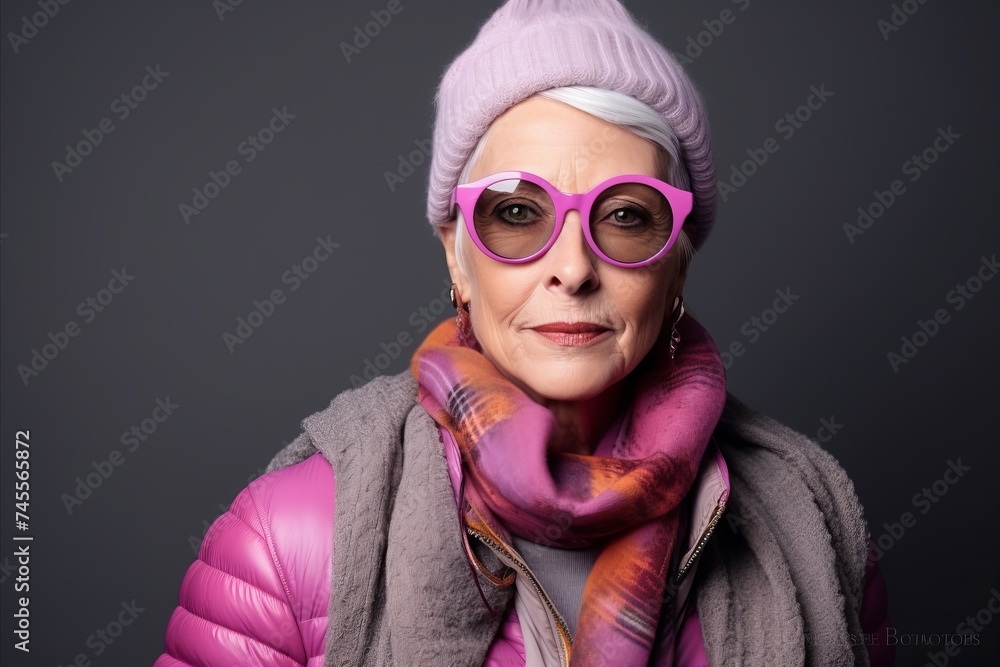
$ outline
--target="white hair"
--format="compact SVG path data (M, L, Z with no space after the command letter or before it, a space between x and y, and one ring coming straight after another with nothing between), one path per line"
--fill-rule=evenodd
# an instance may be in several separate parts
M658 112L647 104L631 96L614 91L588 86L567 86L540 91L533 96L562 102L605 121L621 126L636 135L653 143L657 148L657 177L678 188L690 191L690 180L682 159L679 142L675 133ZM482 136L466 162L458 180L459 185L468 182L472 167L481 157L492 129L492 124ZM680 256L682 270L689 264L695 251L686 231L682 229L675 246ZM457 229L455 252L459 266L464 273L469 273L464 263L464 246L462 229Z

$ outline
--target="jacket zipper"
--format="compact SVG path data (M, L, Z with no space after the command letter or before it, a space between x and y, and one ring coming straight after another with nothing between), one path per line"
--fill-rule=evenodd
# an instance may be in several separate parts
M566 637L571 642L572 636L564 620L548 597L541 588L530 569L505 546L489 537L467 526L467 532L494 549L500 551L516 564L527 577ZM675 577L675 581L679 581L697 559L713 533L726 508L726 501L722 499L717 506L710 521L703 532L692 554L680 569ZM560 656L562 665L568 666L566 641L560 636Z
M560 651L560 664L566 667L569 665L567 656L568 650L567 642L571 645L572 637L566 622L545 593L528 567L518 558L506 546L479 532L468 526L466 531L495 550L500 551L516 564L527 577L557 623L564 635L560 637L559 647Z
M703 532L691 556L680 569L675 577L675 582L680 580L688 570L700 554L722 516L726 507L726 500L721 500L717 506L709 523Z

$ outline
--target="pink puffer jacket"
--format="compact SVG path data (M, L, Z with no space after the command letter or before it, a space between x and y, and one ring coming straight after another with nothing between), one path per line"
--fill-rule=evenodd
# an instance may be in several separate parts
M286 667L324 665L324 643L331 586L331 557L335 496L335 474L326 458L318 453L304 461L267 474L253 481L236 497L229 510L213 523L202 542L198 559L190 566L180 587L179 604L168 622L164 651L153 667L275 666ZM488 667L524 667L525 649L519 620L512 604L484 663ZM874 560L869 563L861 615L864 633L883 634L888 624L885 585ZM680 667L709 667L697 614L693 604L680 630L676 664ZM887 667L893 663L892 646L868 646L873 667Z

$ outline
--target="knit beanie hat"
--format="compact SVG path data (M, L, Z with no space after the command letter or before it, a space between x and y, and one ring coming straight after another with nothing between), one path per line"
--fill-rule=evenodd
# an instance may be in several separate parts
M619 0L508 0L483 24L473 42L447 67L434 99L436 108L426 216L436 226L450 221L449 202L465 163L490 124L505 110L537 92L560 86L593 86L633 96L659 112L678 137L683 161L690 178L694 204L685 228L697 250L707 237L715 217L715 172L708 119L699 93L674 56L636 22Z

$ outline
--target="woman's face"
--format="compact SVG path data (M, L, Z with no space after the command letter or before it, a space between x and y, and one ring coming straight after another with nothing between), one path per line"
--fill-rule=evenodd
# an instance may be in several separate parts
M676 243L664 259L642 268L622 268L606 263L591 250L584 236L578 211L570 211L559 236L545 255L532 262L508 265L488 257L475 246L463 224L445 227L441 230L451 277L457 284L463 301L471 302L472 327L486 357L506 376L536 400L583 400L597 396L629 374L653 346L683 284L687 271L681 272ZM530 98L512 107L494 121L484 152L469 174L470 182L500 171L518 170L540 175L564 193L584 193L607 178L628 173L657 176L657 147L617 125L613 125L568 105L543 98ZM552 322L593 322L610 329L587 345L563 345L532 329ZM463 234L464 265L469 273L463 273L455 257L455 233Z

